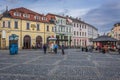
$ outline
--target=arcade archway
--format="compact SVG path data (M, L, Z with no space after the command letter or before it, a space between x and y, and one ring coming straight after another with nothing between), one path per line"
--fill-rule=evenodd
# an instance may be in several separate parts
M41 36L37 36L36 39L36 48L42 48L42 37Z
M26 49L30 49L31 47L31 37L28 35L27 34L24 38L23 44L23 48Z

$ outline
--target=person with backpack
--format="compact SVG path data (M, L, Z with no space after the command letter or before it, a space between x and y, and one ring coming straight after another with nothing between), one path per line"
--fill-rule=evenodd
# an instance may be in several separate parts
M54 50L55 54L57 54L57 50L58 46L56 43L54 46Z

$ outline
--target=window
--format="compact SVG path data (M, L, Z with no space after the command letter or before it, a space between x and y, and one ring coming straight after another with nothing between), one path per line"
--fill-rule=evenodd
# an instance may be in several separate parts
M37 24L37 30L40 30L39 24Z
M85 28L86 30L86 26L85 24Z
M81 33L80 31L80 35L81 37Z
M81 28L81 23L80 25L80 30Z
M86 32L84 34L86 37Z
M71 32L71 28L69 28L69 32Z
M10 28L10 21L3 21L3 27Z
M62 25L62 21L61 19L61 23Z
M26 18L30 18L30 14L23 14L23 17Z
M30 28L30 24L28 22L26 25L26 29L29 30Z
M75 28L75 24L74 22L74 26Z
M54 32L54 27L52 27L52 32Z
M84 36L84 32L82 32L82 36Z
M57 30L57 28L55 26L54 29L55 33Z
M40 20L40 16L34 16L35 21L36 20Z
M77 32L74 31L74 35L77 35L75 33Z
M3 27L5 27L5 21L3 21Z
M47 24L47 31L49 31L49 26Z
M66 27L66 32L68 32L68 27Z
M18 29L18 21L15 21L14 24L14 28L17 29Z
M14 12L14 16L18 16L21 17L21 13L17 12Z
M82 28L84 28L84 25L82 25Z
M8 28L12 27L10 25L10 21L8 21Z
M78 37L78 33L77 31L77 35Z

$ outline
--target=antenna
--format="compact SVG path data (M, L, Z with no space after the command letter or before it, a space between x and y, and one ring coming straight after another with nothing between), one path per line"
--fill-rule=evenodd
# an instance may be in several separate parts
M8 6L6 6L6 11L8 11Z

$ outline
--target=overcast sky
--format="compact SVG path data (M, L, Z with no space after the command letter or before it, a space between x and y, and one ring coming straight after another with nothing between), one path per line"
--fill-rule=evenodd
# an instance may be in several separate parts
M5 9L6 5L7 5L9 9L20 7L24 7L30 9L34 11L42 14L43 12L44 14L49 13L62 14L71 16L75 17L79 17L84 21L94 26L98 29L100 33L105 33L109 31L110 31L114 24L115 23L120 22L120 0L0 0L0 13L2 13Z

